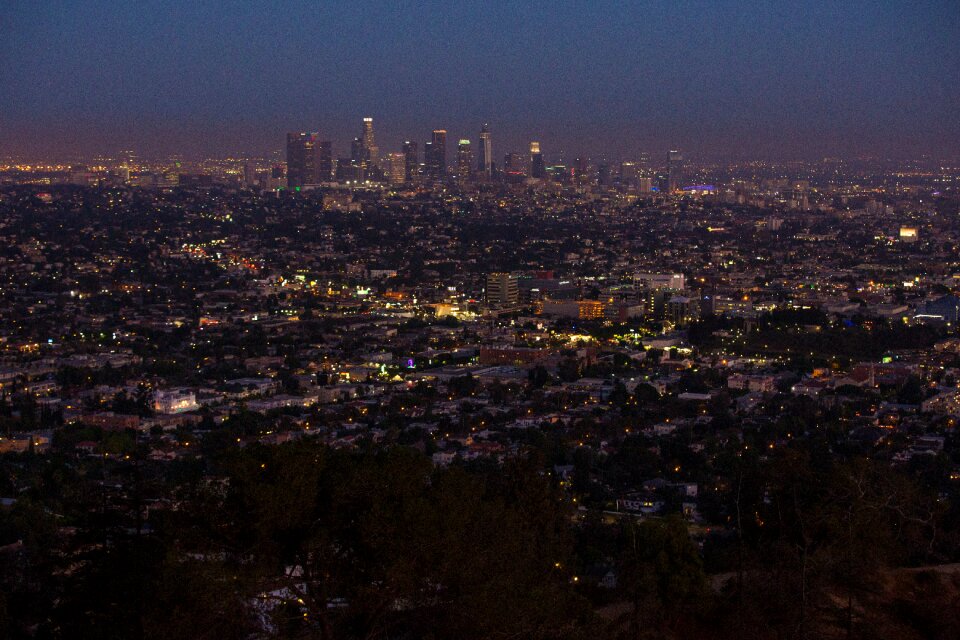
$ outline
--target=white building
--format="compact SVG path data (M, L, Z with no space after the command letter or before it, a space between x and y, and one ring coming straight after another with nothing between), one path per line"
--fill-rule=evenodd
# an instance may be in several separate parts
M647 289L669 289L681 291L685 289L685 276L681 273L662 274L652 273L635 273L633 277L635 285Z
M162 414L174 414L192 411L199 409L200 405L198 404L194 393L178 389L171 390L160 390L154 393L153 402L153 407L156 412Z

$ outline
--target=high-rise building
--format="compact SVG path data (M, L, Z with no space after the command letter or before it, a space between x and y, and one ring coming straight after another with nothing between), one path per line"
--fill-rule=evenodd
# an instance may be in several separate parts
M287 133L287 184L289 188L298 189L309 184L316 184L320 183L319 167L320 143L318 133L298 132Z
M668 157L667 178L667 190L671 193L683 187L684 173L684 159L681 151L677 150L671 150Z
M431 179L435 178L437 158L435 157L434 144L429 141L424 143L423 162L421 173L427 179Z
M407 157L404 152L388 153L385 159L385 174L390 183L394 185L402 184L407 181L406 172L406 165Z
M519 285L517 276L510 273L500 273L489 273L486 278L486 300L489 304L508 305L516 305L519 301Z
M364 147L362 137L355 137L351 143L351 160L357 164L365 164L366 153Z
M128 150L120 153L122 160L118 173L121 179L124 183L130 183L132 172L136 164L136 156L132 150Z
M419 163L417 142L412 141L405 141L403 144L403 151L405 158L405 180L408 182L415 182L419 176Z
M341 183L348 182L362 182L366 177L363 164L355 161L351 158L338 158L335 174L336 181Z
M492 171L492 161L493 161L491 136L488 125L484 124L479 135L478 162L478 171L484 176L490 178Z
M245 187L250 188L256 186L257 181L256 176L256 171L254 165L249 162L245 162L243 170L243 183Z
M623 161L620 166L620 173L619 180L621 190L628 190L637 188L640 175L640 167L638 163L634 161Z
M577 157L574 161L572 174L574 179L577 184L584 184L590 180L589 171L589 164L587 158L583 157Z
M464 180L470 176L472 172L473 162L473 154L470 140L466 139L461 139L458 144L457 155L457 172L459 180Z
M572 177L572 169L561 163L557 163L547 167L547 175L554 181L564 184L569 184Z
M664 319L672 324L676 326L685 326L692 322L697 320L700 316L700 303L699 298L679 295L675 295L666 300L664 306Z
M332 180L334 169L334 165L332 149L332 142L328 140L319 142L318 174L320 182L326 182Z
M525 177L530 167L530 159L526 154L516 153L507 153L504 158L504 165L503 170L508 176L519 177Z
M537 179L543 179L546 175L545 165L543 155L541 151L539 142L534 141L530 143L530 176Z
M611 169L609 163L605 162L601 162L597 168L597 185L603 187L608 187L612 186L613 180Z
M446 130L433 130L432 141L425 146L425 162L426 172L429 177L435 180L440 180L444 178L446 174Z
M363 120L363 133L362 137L363 155L363 160L370 166L374 167L379 166L379 151L375 142L372 117L365 117Z

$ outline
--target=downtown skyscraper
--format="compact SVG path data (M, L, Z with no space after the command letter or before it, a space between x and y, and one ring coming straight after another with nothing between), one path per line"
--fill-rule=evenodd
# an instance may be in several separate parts
M362 145L363 153L363 159L366 163L368 168L379 166L379 150L375 141L372 117L363 117Z
M287 187L293 189L298 189L309 184L317 184L323 181L320 174L322 164L321 151L321 143L319 133L313 132L289 132L287 136Z
M671 150L668 155L667 176L667 192L671 193L683 187L685 162L682 152L678 150Z
M403 143L402 150L405 157L405 178L406 182L411 183L416 182L419 177L420 172L418 152L418 146L416 142L407 140Z
M442 129L437 129L433 131L431 142L425 145L425 156L424 160L426 173L429 178L436 180L442 180L446 175L446 139L447 131Z
M470 140L466 139L461 139L458 144L457 153L457 176L460 181L464 181L470 177L473 171L473 154Z
M546 169L544 159L540 147L540 143L536 141L532 141L529 148L530 152L531 165L530 170L530 176L534 178L541 179L545 178L546 174Z
M478 161L477 169L479 173L488 178L492 175L492 146L491 135L488 124L483 124L479 136Z
M325 182L333 179L334 165L332 143L330 140L324 140L319 142L318 159L318 169L317 174L320 182Z

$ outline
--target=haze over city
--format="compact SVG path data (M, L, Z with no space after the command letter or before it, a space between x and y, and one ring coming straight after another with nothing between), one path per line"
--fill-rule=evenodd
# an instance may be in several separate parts
M451 138L474 136L481 122L491 122L501 143L520 148L530 139L539 139L550 152L622 159L638 152L683 148L695 157L809 159L826 156L955 157L960 138L960 83L960 12L954 1L804 2L469 3L423 2L406 6L348 2L88 2L9 2L0 16L0 155L86 157L132 149L141 157L268 154L288 130L320 130L325 137L347 145L360 115L377 118L383 148L398 148L403 139L421 139L437 126L451 131Z
M960 634L960 7L956 2L463 2L7 1L0 10L0 640L956 640Z

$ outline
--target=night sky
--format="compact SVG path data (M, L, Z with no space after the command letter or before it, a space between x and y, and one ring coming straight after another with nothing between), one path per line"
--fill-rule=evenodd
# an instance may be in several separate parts
M449 129L449 139L476 138L481 122L491 123L496 158L537 138L550 159L560 152L624 159L643 149L656 156L678 146L694 157L816 158L825 155L958 156L960 139L960 0L762 2L704 1L497 3L383 3L298 1L257 2L42 0L0 0L0 155L54 155L112 153L129 147L141 155L259 153L281 149L286 130L320 130L344 156L363 116L373 116L382 152L397 150L404 137L424 143L434 126Z

